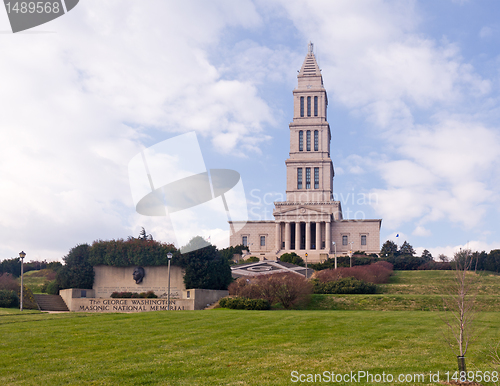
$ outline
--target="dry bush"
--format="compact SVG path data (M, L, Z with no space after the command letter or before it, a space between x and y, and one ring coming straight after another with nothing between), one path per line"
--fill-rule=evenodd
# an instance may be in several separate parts
M322 282L336 281L342 278L353 277L358 280L362 280L366 282L376 284L387 283L393 272L393 264L383 261L381 261L373 264L360 266L356 266L349 268L341 267L336 270L332 269L323 270L315 273L315 277Z
M20 289L20 285L16 279L9 273L4 273L4 274L0 276L0 289L2 289L14 291L18 292Z
M253 299L265 299L271 304L281 303L284 308L288 308L297 303L306 300L313 290L312 285L304 276L292 273L278 273L274 274L262 275L250 278L238 278L235 282L231 283L228 289L230 294Z
M277 302L281 303L284 308L287 309L296 304L307 300L313 291L313 286L304 276L291 273L278 273L271 276L268 282L270 286L271 290L275 290L274 294Z
M243 297L253 299L262 298L259 296L260 292L255 283L255 278L249 279L250 278L241 277L236 280L229 285L228 289L229 295Z

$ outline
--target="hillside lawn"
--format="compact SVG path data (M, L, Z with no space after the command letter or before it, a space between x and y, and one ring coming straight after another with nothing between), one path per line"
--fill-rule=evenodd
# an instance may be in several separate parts
M32 290L33 294L38 294L42 293L41 289L44 284L49 282L55 279L55 272L49 269L44 269L42 270L35 270L24 273L23 278L23 284ZM20 282L20 278L18 278L19 284Z
M434 305L442 303L443 286L451 277L452 272L436 271L404 271L395 273L390 283L381 287L384 293L372 295L315 295L306 310L251 311L218 309L201 311L152 312L136 314L45 313L0 309L0 385L291 385L312 383L292 382L291 372L319 374L325 371L340 373L364 371L373 374L392 374L396 380L398 374L425 374L425 382L404 382L408 385L438 385L429 381L429 372L440 372L440 381L446 380L445 372L456 372L456 356L445 343L442 333L445 329L441 312L411 311L418 308L432 310ZM467 369L471 371L494 371L488 356L490 348L500 341L500 312L482 312L477 317L477 338L467 353ZM483 278L482 301L495 307L500 287L500 276L486 273ZM349 304L362 310L334 310L339 304ZM371 382L356 382L360 384L378 384ZM480 382L486 386L494 383Z

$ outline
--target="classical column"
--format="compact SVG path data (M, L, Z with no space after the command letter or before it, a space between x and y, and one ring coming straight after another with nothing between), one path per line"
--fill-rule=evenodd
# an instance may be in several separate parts
M296 222L295 225L295 250L300 250L301 228L301 224L300 222Z
M316 250L320 250L322 249L321 240L321 222L316 222Z
M305 244L305 248L306 250L310 250L311 248L311 222L307 221L309 222L306 222L306 231Z
M290 222L285 222L285 250L288 251L291 249L291 235Z
M330 253L331 249L331 223L327 221L325 224L325 242L326 252L329 253Z
M280 222L276 222L276 236L275 240L276 250L278 251L282 249L281 240L281 224Z

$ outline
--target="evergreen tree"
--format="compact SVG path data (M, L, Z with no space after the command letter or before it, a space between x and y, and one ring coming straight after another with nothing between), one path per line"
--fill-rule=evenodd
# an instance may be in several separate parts
M68 254L63 258L64 264L62 268L58 271L56 279L58 285L61 289L72 288L77 288L88 289L92 288L94 279L94 273L92 265L88 262L90 246L87 244L81 244L71 249Z
M433 257L431 253L426 249L422 252L422 259L429 260L427 261L432 261L433 259Z
M416 252L415 251L411 245L406 241L405 241L401 247L399 251L400 256L401 255L405 255L414 256Z
M196 247L200 246L203 247L178 256L175 261L175 264L181 266L185 271L184 281L186 288L197 288L206 289L225 290L232 281L231 269L228 260L223 258L215 246L209 244L202 238L198 236L189 241L187 248L192 249L191 246Z
M396 244L393 241L387 240L383 245L380 252L380 256L385 258L392 257L398 255L398 248Z

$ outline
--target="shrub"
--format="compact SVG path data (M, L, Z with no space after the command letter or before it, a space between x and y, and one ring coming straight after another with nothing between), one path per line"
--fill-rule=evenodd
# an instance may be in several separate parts
M452 265L448 262L442 262L430 261L424 264L423 264L418 267L418 270L452 270Z
M219 300L220 307L234 309L257 310L270 310L270 304L267 300L261 299L251 299L242 297L228 298L227 297Z
M15 290L9 290L4 289L0 290L0 307L3 308L11 308L18 307L19 305L19 298Z
M238 263L238 265L252 263L258 262L261 260L257 257L255 256L251 256L247 258L249 259L241 259Z
M374 294L376 290L376 285L371 283L367 283L362 280L358 280L352 277L346 277L333 281L323 282L318 279L312 279L315 294Z
M312 284L301 275L292 273L277 273L275 274L263 275L250 278L240 278L229 286L229 294L255 299L266 299L271 305L281 303L284 308L289 308L298 302L306 300L312 292Z
M342 267L337 269L328 269L317 272L313 275L321 282L335 281L342 278L351 277L367 282L376 284L387 283L393 272L392 266L393 265L385 261L380 261L370 265L358 266L354 266L351 268L346 268Z
M304 260L294 252L290 253L286 253L281 255L279 259L281 262L285 262L301 266L305 266Z
M46 284L45 291L44 291L42 287L42 292L45 292L48 294L57 295L59 294L60 287L59 286L56 279L47 283Z
M31 289L24 285L23 288L23 309L38 309L38 305L31 290ZM20 297L20 287L19 285L19 289L17 292L18 297Z
M8 273L4 273L4 274L0 276L0 290L3 290L18 291L20 287L19 283L12 274Z
M352 258L352 263L353 267L356 266L368 265L373 263L378 260L376 255L372 254L368 256L362 254L360 255L354 254ZM327 269L331 269L335 268L335 258L328 258L322 263L315 263L309 264L309 267L317 271ZM337 267L350 267L351 259L349 256L337 256Z

